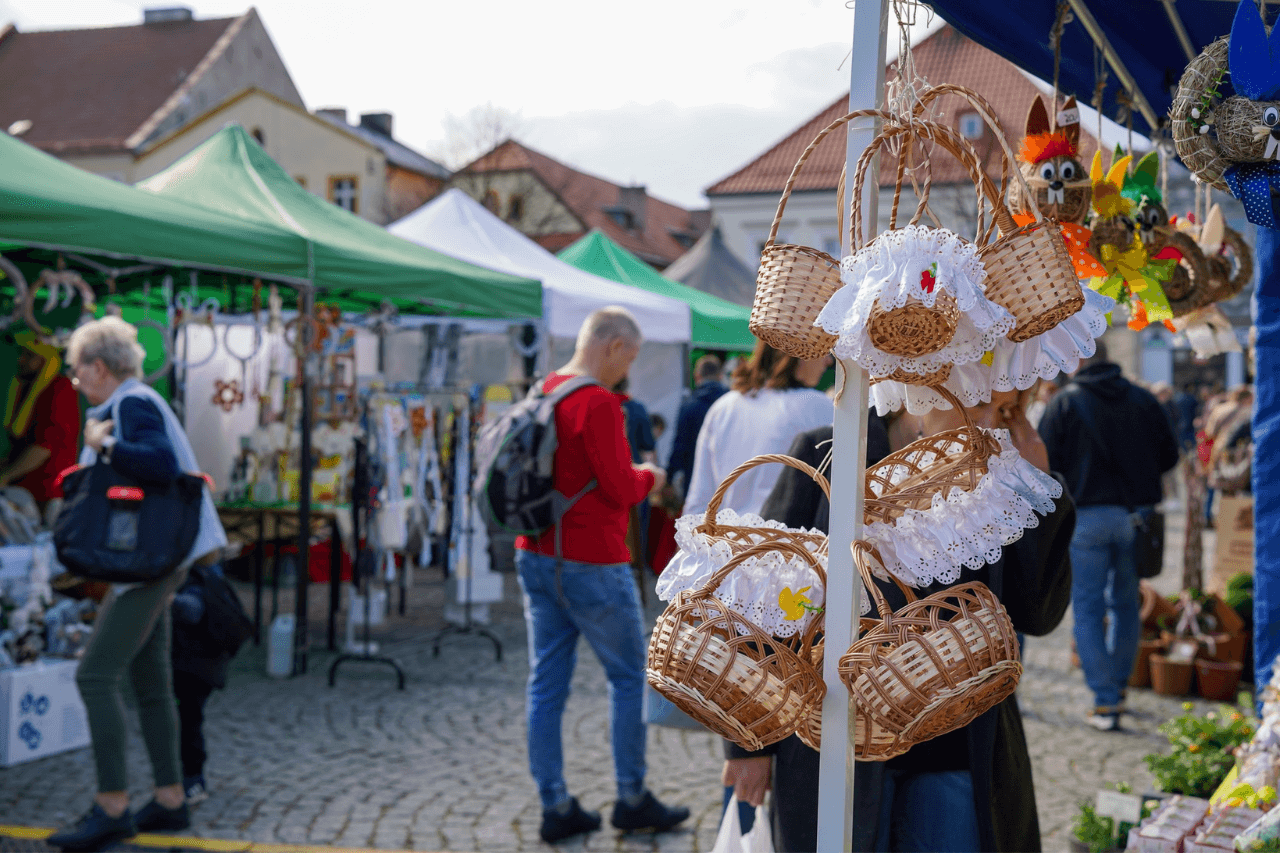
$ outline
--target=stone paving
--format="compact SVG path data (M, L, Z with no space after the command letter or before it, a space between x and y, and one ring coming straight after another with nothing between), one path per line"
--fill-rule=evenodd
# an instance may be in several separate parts
M526 766L523 687L527 672L526 645L514 578L507 578L507 602L492 608L492 630L504 641L506 655L498 664L488 643L475 635L452 637L435 658L426 637L438 626L443 584L436 570L421 572L409 598L410 614L376 630L386 652L404 663L409 684L399 692L388 668L364 663L344 664L333 689L326 682L331 653L314 652L307 675L276 681L264 676L264 648L248 647L238 656L228 689L215 693L209 704L206 732L211 754L207 770L212 797L195 809L192 833L201 837L348 847L462 851L520 851L546 848L536 836L541 812ZM1076 804L1105 784L1126 780L1140 790L1151 784L1141 757L1165 745L1155 727L1180 711L1180 700L1132 690L1125 733L1099 733L1082 722L1091 700L1078 670L1070 668L1070 615L1050 637L1028 638L1025 673L1019 688L1034 769L1044 849L1065 851ZM566 851L710 851L720 818L720 743L708 734L650 727L648 782L661 799L687 804L694 813L682 831L653 836L621 836L606 828L612 793L607 687L602 669L584 646L565 719L566 773L571 789L587 806L605 812L606 830L560 845ZM0 824L53 827L78 816L92 797L94 776L89 750L78 751L0 770ZM1157 582L1162 591L1176 590L1181 574L1181 527L1170 523L1166 570ZM135 803L144 801L150 772L135 729L130 754ZM0 840L0 850L45 850L40 844ZM323 588L314 590L313 613L323 613ZM311 637L323 639L323 621L315 620ZM660 611L650 594L649 616Z

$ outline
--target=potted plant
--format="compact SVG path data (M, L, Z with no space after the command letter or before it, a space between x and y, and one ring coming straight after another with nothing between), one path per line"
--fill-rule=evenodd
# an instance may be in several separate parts
M1165 644L1159 635L1158 631L1144 628L1140 640L1138 650L1128 685L1132 687L1151 687L1150 659L1153 654L1165 651Z
M1227 707L1199 716L1192 713L1193 707L1189 702L1183 705L1185 713L1166 722L1159 728L1169 739L1172 751L1168 754L1151 753L1143 758L1161 790L1169 793L1207 798L1216 790L1236 762L1231 751L1250 740L1254 732L1253 721L1239 711Z
M1116 853L1124 849L1129 831L1134 825L1127 822L1121 822L1117 825L1113 818L1097 815L1093 801L1085 800L1080 803L1079 810L1073 820L1073 834L1069 841L1069 847L1072 853ZM1149 815L1158 801L1146 800L1143 804L1140 815L1140 821ZM1132 787L1125 783L1117 783L1114 789L1122 793L1131 793Z
M1152 653L1149 658L1149 668L1152 687L1154 691L1162 695L1177 696L1185 695L1190 692L1194 669L1192 657L1178 658L1163 654Z

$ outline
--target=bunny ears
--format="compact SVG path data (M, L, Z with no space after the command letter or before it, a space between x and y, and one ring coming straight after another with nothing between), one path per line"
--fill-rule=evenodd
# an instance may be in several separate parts
M1038 94L1033 101L1029 110L1024 138L1019 151L1019 158L1025 163L1034 165L1056 157L1078 158L1079 154L1079 138L1080 128L1078 119L1060 124L1050 119L1045 103ZM1076 117L1076 101L1073 96L1064 103L1061 118Z
M1153 150L1139 160L1132 175L1128 175L1123 181L1122 195L1140 206L1145 201L1163 205L1163 199L1158 184L1160 160L1158 152Z
M1095 152L1090 171L1090 178L1093 184L1093 206L1099 215L1105 218L1131 215L1133 204L1132 200L1121 195L1121 188L1125 180L1127 168L1132 158L1127 155L1113 162L1105 177L1103 175L1101 150Z
M1280 92L1280 36L1273 32L1269 35L1261 15L1252 0L1241 0L1233 22L1229 45L1229 63L1231 83L1237 93L1252 101L1274 100Z

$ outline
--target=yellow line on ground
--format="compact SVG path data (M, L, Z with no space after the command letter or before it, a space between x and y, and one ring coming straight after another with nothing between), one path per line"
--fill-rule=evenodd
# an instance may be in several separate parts
M320 850L326 853L408 853L408 851L398 851L382 849L335 847L313 844L287 844L173 835L141 834L129 840L132 845L165 849L182 849L206 851L213 853L313 853ZM11 825L0 825L0 837L30 840L43 840L55 831L51 828L31 827Z

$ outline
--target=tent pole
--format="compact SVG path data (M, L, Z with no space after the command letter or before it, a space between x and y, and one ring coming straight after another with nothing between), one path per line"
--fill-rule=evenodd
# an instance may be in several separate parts
M843 388L835 409L831 482L831 524L826 595L824 677L826 692L822 708L823 719L819 777L817 849L826 852L852 850L854 787L854 720L848 692L838 676L838 659L856 636L862 584L855 575L850 544L861 535L862 501L866 441L868 382L866 373L852 361L842 361ZM885 96L885 58L888 27L888 3L883 0L863 0L854 6L849 107L850 111L881 106ZM861 153L875 136L875 128L848 126L846 166L852 174ZM867 187L848 186L847 193L865 192L868 231L877 231L878 168L870 170ZM842 235L845 252L849 251L849 236Z
M315 293L312 285L301 289L299 296L299 315L297 339L302 351L299 364L301 380L299 389L302 409L300 419L298 541L299 554L295 580L296 588L293 675L305 674L307 669L308 635L308 608L310 517L312 494L312 370L310 348L313 342L308 330L315 329L304 318L314 317ZM313 244L307 241L308 273L314 282L314 267ZM341 548L341 541L334 541L330 543L330 549Z
M1167 16L1188 61L1193 61L1198 54L1180 17L1174 4L1174 0L1161 0Z
M1108 63L1132 98L1149 126L1152 136L1160 128L1160 120L1150 103L1137 85L1135 80L1107 38L1103 30L1088 8L1085 0L1067 0L1077 18L1103 54Z

